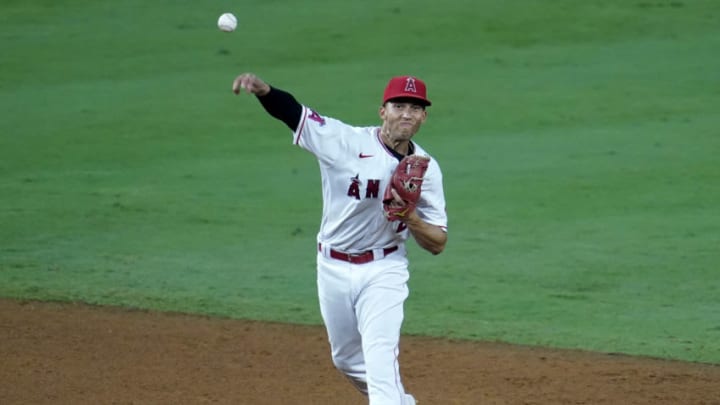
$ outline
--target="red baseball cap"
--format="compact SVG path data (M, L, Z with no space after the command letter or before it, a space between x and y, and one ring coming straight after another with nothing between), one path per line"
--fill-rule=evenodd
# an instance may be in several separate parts
M399 76L391 78L385 89L383 99L383 104L392 99L401 98L410 98L420 100L426 106L430 106L431 102L427 98L425 82L413 76Z

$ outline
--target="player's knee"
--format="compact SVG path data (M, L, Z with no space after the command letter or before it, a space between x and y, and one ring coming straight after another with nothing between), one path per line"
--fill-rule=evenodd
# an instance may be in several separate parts
M368 395L368 386L366 381L365 381L364 377L362 378L356 376L352 376L348 374L345 374L345 376L352 385L360 392L365 395Z
M343 358L334 357L332 358L333 364L339 371L340 371L347 375L352 374L353 374L354 368L352 363L347 359Z
M349 350L344 348L333 348L331 354L331 358L334 366L341 371L351 371L357 368L363 361L362 352L353 348L353 350Z
M351 362L347 359L333 357L333 363L336 368L360 391L367 394L367 386L365 373L363 369L356 364Z

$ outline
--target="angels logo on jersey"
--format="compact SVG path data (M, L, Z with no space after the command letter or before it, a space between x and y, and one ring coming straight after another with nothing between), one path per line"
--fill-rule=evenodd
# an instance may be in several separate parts
M319 123L320 126L324 126L326 124L326 120L315 111L314 110L310 110L312 114L308 115L308 118Z
M356 199L357 200L361 200L361 192L360 188L362 184L359 178L359 174L355 174L357 175L351 178L351 182L348 189L347 195ZM380 181L379 179L368 179L367 184L365 188L365 198L378 198L379 195Z
M361 190L362 182L359 178L359 173L355 176L350 178L350 184L348 190L347 195L357 200L361 200ZM379 198L380 180L378 179L368 179L365 189L365 198ZM407 225L403 222L397 220L397 228L394 230L399 233L407 229Z

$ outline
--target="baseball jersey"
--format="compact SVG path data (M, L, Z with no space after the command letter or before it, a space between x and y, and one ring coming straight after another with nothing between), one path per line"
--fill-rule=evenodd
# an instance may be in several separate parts
M310 108L303 106L299 125L293 134L293 143L315 155L319 163L322 185L323 209L320 229L317 238L319 243L351 254L373 249L386 248L404 243L410 234L406 225L400 221L390 222L385 218L382 203L384 191L399 161L381 139L379 127L355 127L329 117L322 116ZM416 207L417 214L427 223L438 226L447 232L447 221L441 171L438 163L419 146L413 142L416 154L431 157L423 182L421 196Z

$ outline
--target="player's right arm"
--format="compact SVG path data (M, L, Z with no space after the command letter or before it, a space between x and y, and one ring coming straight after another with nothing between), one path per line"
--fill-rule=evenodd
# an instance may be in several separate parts
M285 123L293 133L293 143L312 153L324 164L332 165L348 146L344 139L351 133L355 133L354 128L332 118L321 116L313 110L301 104L289 93L271 86L252 73L243 73L234 80L232 90L238 95L242 90L255 95L268 113L275 118Z
M275 118L282 121L288 126L291 131L296 131L300 122L303 110L302 106L291 94L279 89L274 88L252 73L243 73L234 80L232 88L234 93L239 94L242 89L251 94L255 95L268 113Z

